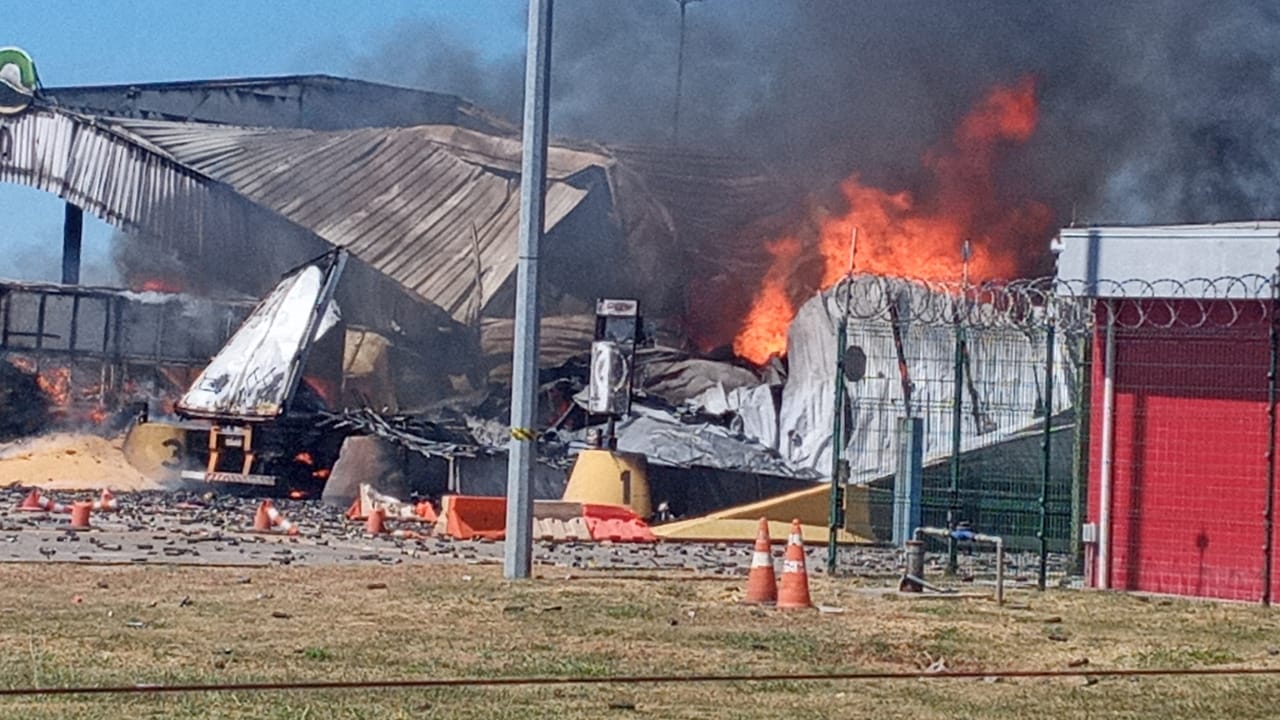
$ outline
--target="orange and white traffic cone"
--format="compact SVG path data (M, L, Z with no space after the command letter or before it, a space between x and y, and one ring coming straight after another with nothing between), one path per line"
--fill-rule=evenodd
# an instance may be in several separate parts
M34 512L63 513L70 513L72 510L71 506L56 502L52 499L45 496L37 489L33 489L23 501L18 510Z
M271 526L278 528L285 533L289 535L297 535L299 531L298 527L289 521L268 501L263 501L267 504L266 510Z
M264 533L268 533L271 531L272 523L268 510L271 506L270 500L263 500L258 507L256 511L253 527L253 532Z
M795 519L789 536L784 558L783 569L778 595L777 607L781 609L812 608L800 521Z
M415 513L422 522L433 523L437 521L438 516L430 501L422 500L415 504Z
M777 602L778 594L769 533L768 518L761 518L753 552L746 590L742 602L746 604L773 604Z
M385 511L380 508L375 508L369 512L366 524L365 534L374 536L386 533L385 524Z
M104 488L101 493L100 500L92 502L92 510L100 512L103 511L115 511L119 509L119 505L118 501L109 489Z
M41 495L38 489L32 489L18 506L17 510L25 512L46 512L45 508L41 503Z
M362 499L358 494L353 502L349 507L345 513L346 519L355 521L364 520L368 517L364 511Z

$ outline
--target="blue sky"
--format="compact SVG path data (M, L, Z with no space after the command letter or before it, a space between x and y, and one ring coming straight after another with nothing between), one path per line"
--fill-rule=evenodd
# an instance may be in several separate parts
M15 45L33 55L45 86L88 85L309 73L352 76L358 58L367 57L392 40L397 28L426 24L447 28L483 56L501 56L520 51L524 41L525 3L520 0L369 0L360 3L338 0L180 0L107 0L103 2L44 0L11 8L0 27L0 46ZM57 281L60 268L62 201L56 196L21 186L0 183L0 278ZM113 283L109 243L111 227L86 215L84 283Z

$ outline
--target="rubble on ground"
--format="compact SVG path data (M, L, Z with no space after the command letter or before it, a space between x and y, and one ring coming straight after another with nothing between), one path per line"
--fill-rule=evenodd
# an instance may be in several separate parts
M259 500L211 493L145 491L118 494L119 512L93 514L91 531L70 531L66 515L21 512L16 509L28 491L22 487L0 488L0 562L81 562L129 564L286 565L439 563L462 564L501 563L503 541L462 541L430 535L430 524L406 523L395 527L415 528L414 537L365 536L365 523L349 521L342 510L311 500L278 500L274 505L301 530L298 536L250 533ZM682 543L662 542L641 544L534 541L534 560L542 572L617 570L685 571L701 575L746 576L751 560L751 543ZM901 553L897 549L860 546L840 546L838 566L841 574L890 579L901 573ZM1034 581L1038 559L1033 553L1009 554L1007 575L1011 583ZM993 575L992 553L960 554L960 579ZM811 574L825 572L826 547L808 546L806 563ZM1050 555L1049 572L1055 578L1066 575L1067 556ZM938 577L946 557L936 552L928 557L928 574ZM69 503L72 494L58 493L58 500Z

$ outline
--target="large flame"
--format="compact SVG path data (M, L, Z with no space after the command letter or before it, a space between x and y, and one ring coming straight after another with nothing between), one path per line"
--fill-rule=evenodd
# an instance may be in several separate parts
M761 364L772 355L780 355L785 351L787 329L796 311L789 294L788 282L791 272L801 253L801 244L793 238L782 238L768 243L766 247L773 260L734 344L735 353ZM750 350L752 354L748 355L744 350Z
M1016 276L1023 261L1019 251L1030 241L1041 241L1049 234L1053 217L1048 207L1035 201L1008 207L999 200L993 170L1002 147L1027 141L1036 128L1038 116L1034 80L1028 77L1012 85L993 88L963 119L948 142L927 152L922 162L931 182L919 199L906 191L893 193L863 184L856 173L839 186L848 208L818 221L816 247L805 248L790 236L767 246L773 260L734 341L735 354L758 364L785 352L787 329L795 313L795 300L831 287L851 271L928 280L961 280L966 269L962 257L965 241L972 245L967 277L974 282ZM796 287L792 280L802 263L815 254L820 258L822 271L818 287Z

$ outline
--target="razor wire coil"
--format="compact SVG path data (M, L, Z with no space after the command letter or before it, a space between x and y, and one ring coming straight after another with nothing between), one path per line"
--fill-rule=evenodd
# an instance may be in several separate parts
M882 320L905 325L991 329L1005 328L1037 333L1051 325L1068 334L1085 334L1104 322L1125 330L1196 329L1223 329L1267 321L1277 294L1276 278L1254 275L1148 280L1144 279L1077 281L1049 277L970 283L866 275L848 277L823 295L830 313L854 321Z

